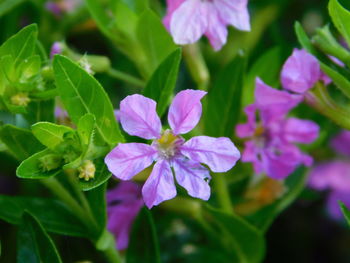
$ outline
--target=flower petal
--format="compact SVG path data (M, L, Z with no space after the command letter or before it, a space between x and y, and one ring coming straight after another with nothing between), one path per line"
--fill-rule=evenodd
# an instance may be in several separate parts
M250 31L250 27L249 14L247 6L248 4L248 0L214 0L213 2L216 8L220 15L220 18L227 24L229 24L235 27L240 30L246 31Z
M203 3L204 7L206 8L205 10L208 23L208 26L206 31L205 34L208 38L211 44L215 51L217 51L221 49L223 45L227 42L227 37L228 33L227 28L224 22L220 19L219 14L212 3L206 2L208 3Z
M319 126L315 123L313 121L307 120L303 120L295 118L288 118L285 122L284 128L283 131L284 137L290 142L302 143L307 144L311 143L318 137L319 133Z
M236 127L236 135L240 138L244 138L253 136L255 132L256 126L256 106L255 104L251 104L247 106L246 106L244 110L247 116L247 123L243 124L238 124Z
M109 170L113 175L122 180L130 180L134 176L152 164L153 160L157 157L157 150L149 145L140 143L128 143L124 144L120 144L111 151L105 158L105 162Z
M337 152L344 155L350 156L350 131L343 130L345 131L340 132L336 137L332 139L331 144L332 148Z
M184 45L193 43L199 40L202 35L203 35L207 28L207 20L203 13L203 4L201 0L190 0L192 1L187 1L182 4L173 12L172 17L170 21L170 31L176 44Z
M264 122L267 122L285 115L293 108L299 104L303 99L303 97L299 95L294 95L287 92L275 89L267 85L259 78L256 79L255 100L255 104L257 108L261 110L261 116Z
M256 105L260 109L267 109L272 106L276 107L278 106L286 112L298 105L302 100L302 96L296 95L291 94L285 91L278 90L271 87L266 84L259 78L256 79L255 100Z
M332 191L328 197L327 203L327 207L328 211L333 218L337 220L339 220L344 219L344 218L343 214L339 205L339 201L343 202L349 209L350 205L350 197L349 192L345 191L346 192L338 191Z
M208 200L210 196L210 187L206 178L210 179L211 178L208 170L204 167L198 163L184 158L182 159L178 159L174 160L173 165L174 170L176 179L179 184L186 189L189 195L193 197L198 198L205 200Z
M107 206L108 222L107 227L110 232L116 236L117 242L117 247L119 250L123 250L127 248L129 241L129 236L132 224L135 218L144 204L141 195L141 187L133 182L123 182L125 181L119 183L117 187L107 191Z
M213 172L225 172L229 170L234 166L236 162L240 157L240 153L230 139L224 137L216 138L205 136L198 136L192 138L183 145L180 148L181 153L193 161L203 163L209 166Z
M312 88L315 84L321 77L321 71L320 66L316 58L304 50L294 49L292 54L287 60L284 65L282 69L281 76L281 80L283 88L297 93L305 93L308 89Z
M120 110L118 115L123 128L128 134L146 139L154 139L160 137L161 127L161 122L157 114L156 109L156 102L150 99L138 94L134 94L123 99L120 104Z
M173 14L185 0L168 0L166 1L167 5L167 11L165 16L163 20L163 22L165 26L169 31L170 29L170 22Z
M170 126L175 134L183 134L188 132L194 128L198 123L200 119L202 112L202 105L200 101L202 97L206 95L206 91L187 89L189 90L184 90L178 93L175 97L169 109L168 117L168 121Z
M164 160L159 160L154 166L151 174L145 183L142 189L143 198L146 205L149 209L156 205L157 205L166 200L173 199L176 195L176 189L172 172L168 161Z

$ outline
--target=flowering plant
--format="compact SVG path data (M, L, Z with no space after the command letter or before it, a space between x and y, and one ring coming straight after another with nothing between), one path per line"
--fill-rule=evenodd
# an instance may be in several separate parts
M0 225L1 259L5 262L153 262L235 262L240 263L285 262L285 255L292 251L290 261L318 261L320 253L331 262L340 262L349 257L349 252L339 252L339 258L315 247L300 248L298 241L307 239L337 252L344 246L339 243L348 238L350 175L350 103L350 5L340 0L321 0L322 4L298 3L299 15L289 13L296 5L293 1L203 0L59 0L41 1L3 0L0 4L0 160ZM332 23L325 27L323 21L327 4ZM315 233L331 235L323 229L335 229L332 238L319 237ZM297 21L293 30L289 19ZM312 5L314 13L308 11Z

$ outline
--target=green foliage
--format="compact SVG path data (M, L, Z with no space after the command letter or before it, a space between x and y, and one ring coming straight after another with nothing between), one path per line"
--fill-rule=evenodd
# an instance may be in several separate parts
M38 30L37 25L33 24L24 28L16 34L10 38L4 43L0 47L0 58L6 55L10 55L14 61L14 65L18 65L33 55L36 44Z
M52 240L45 230L36 218L29 213L25 212L23 216L22 223L19 228L17 243L17 262L22 263L28 262L39 263L61 263L62 261L54 244Z
M213 87L210 89L207 100L208 102L205 109L204 120L206 134L213 136L221 136L232 137L235 125L239 119L240 114L242 90L244 83L244 79L246 67L246 58L238 56L220 73Z
M341 202L339 202L340 207L345 218L349 225L350 225L350 210Z
M54 150L58 145L64 142L64 135L67 133L73 132L75 131L71 128L66 126L60 125L55 124L47 122L38 122L32 126L32 131L35 137L44 145L50 149Z
M31 156L39 151L43 149L43 147L37 139L33 135L29 130L24 129L11 125L5 125L0 128L0 138L2 142L6 145L8 150L19 160L23 160Z
M350 45L350 11L346 9L340 4L338 0L330 0L329 3L328 7L329 9L329 13L335 26L336 26L338 30L343 36L346 40L349 45Z
M150 74L153 73L160 64L166 58L176 49L176 45L173 42L172 38L166 30L160 18L152 11L149 9L143 12L139 19L137 27L137 32L138 40L147 58L146 64L149 69Z
M57 200L48 198L14 197L10 196L0 195L0 205L2 208L0 212L0 218L8 223L17 225L21 223L21 219L25 211L28 211L38 219L47 231L54 233L65 235L81 237L90 237L90 230L85 227L74 215L65 204Z
M152 99L157 102L157 111L160 117L162 116L169 105L176 85L181 58L181 49L177 49L172 53L161 63L152 76L148 82L147 85L143 91L143 95Z
M157 238L155 225L153 220L151 212L144 207L140 212L133 225L133 228L131 233L131 237L127 252L126 261L128 263L136 263L140 262L149 263L160 263L160 256L158 238ZM144 245L147 244L147 246Z
M295 30L299 41L302 46L310 53L314 55L319 61L321 68L334 82L337 86L343 93L345 95L350 98L350 73L345 70L339 66L334 64L331 60L314 48L307 35L300 24L300 23L296 22L295 26Z
M226 248L230 255L230 261L234 262L257 263L262 261L265 253L265 243L264 239L263 234L252 225L243 219L238 216L234 215L230 215L215 209L208 206L207 212L211 215L211 220L213 220L213 224L217 226L220 230L217 236L225 243Z
M42 151L32 155L28 158L23 161L18 167L16 171L16 175L20 178L33 179L41 179L50 177L55 176L60 172L59 168L62 161L59 157L58 160L55 155L52 160L43 161L46 156L52 156L52 152L49 148ZM59 162L58 165L55 165L55 162ZM50 163L54 162L54 164ZM49 168L53 167L53 169Z
M246 80L244 85L242 99L243 99L242 104L245 106L254 102L254 94L256 78L258 77L262 79L266 83L271 86L275 87L279 85L279 80L281 68L284 62L284 58L282 55L282 51L280 47L276 46L263 53L254 63L251 68L247 75Z
M56 84L61 98L73 122L78 123L81 117L89 113L95 116L96 120L96 128L97 132L106 143L113 145L123 140L122 136L115 118L112 105L106 93L99 83L90 75L74 62L65 57L56 55L53 64Z

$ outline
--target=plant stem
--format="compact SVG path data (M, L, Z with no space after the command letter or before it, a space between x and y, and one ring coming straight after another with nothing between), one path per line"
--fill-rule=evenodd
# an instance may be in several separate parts
M231 200L228 188L225 177L221 174L217 174L217 175L213 177L213 181L217 196L218 196L218 200L221 207L226 213L230 214L234 214L233 210L233 206Z
M186 61L187 67L194 81L197 85L199 89L203 90L207 90L208 88L210 77L209 71L200 49L198 45L196 44L190 44L192 45L187 45L183 47L183 52L184 60Z
M115 69L110 68L107 72L107 73L109 76L119 80L121 80L128 83L140 88L143 88L145 85L144 81L141 80L135 77L128 74Z
M45 185L53 193L67 205L75 215L79 218L81 222L88 226L90 228L92 227L97 228L96 222L92 216L91 213L87 213L80 205L71 195L61 184L58 180L52 177L53 178L49 178L41 180L41 183Z
M95 245L97 249L101 251L105 256L109 263L121 263L122 261L118 252L116 248L116 244L115 241L114 236L105 229L100 238Z

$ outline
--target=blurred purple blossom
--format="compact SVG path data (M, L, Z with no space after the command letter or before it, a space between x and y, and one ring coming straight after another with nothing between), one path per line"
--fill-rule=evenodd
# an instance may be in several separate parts
M321 70L320 64L315 57L304 50L294 49L292 55L288 58L283 66L281 74L281 80L283 88L289 91L301 94L303 94L313 87L317 82L321 80L327 85L331 82L330 78L324 74Z
M50 1L46 2L45 6L48 11L49 11L57 17L61 17L63 15L61 14L73 12L76 8L82 4L82 0L58 0L56 1Z
M122 180L129 180L156 161L152 171L142 189L143 198L148 208L175 197L176 189L171 167L173 167L177 182L188 191L189 196L208 200L210 195L210 188L208 182L210 178L208 169L199 163L205 163L213 172L225 172L231 169L240 157L240 153L228 137L215 138L206 136L196 136L186 142L180 135L187 133L197 125L200 119L202 111L201 99L207 93L199 90L183 90L176 95L169 109L168 120L171 129L161 132L162 128L160 119L156 113L156 101L137 94L126 97L120 104L119 118L123 129L131 135L154 141L151 145L140 143L121 143L106 156L105 161L110 171L118 178Z
M133 223L140 210L144 205L141 194L141 187L133 182L121 182L114 189L108 190L107 195L107 206L108 222L107 227L110 232L116 237L118 250L125 250L128 246L129 240L129 236L131 229Z
M342 219L342 213L338 203L338 201L342 201L347 207L350 207L350 136L350 131L342 131L331 141L331 145L337 153L346 155L347 159L337 159L332 161L321 163L315 166L310 173L309 181L309 185L312 189L323 191L328 189L329 193L327 203L327 208L331 216L336 219Z
M319 131L319 126L310 120L305 120L294 118L286 118L287 113L301 102L302 96L291 94L285 91L279 91L268 86L259 79L256 82L255 99L255 103L247 106L245 110L247 117L247 123L237 125L236 130L238 138L247 138L242 156L242 162L252 162L256 174L266 173L267 176L276 179L283 179L292 173L299 165L303 164L309 166L312 164L312 157L303 153L294 143L308 144L311 143L318 137Z
M50 58L53 59L54 55L59 54L61 54L63 49L62 46L63 45L59 42L54 42L51 48L50 53Z
M176 44L184 45L193 43L199 40L202 35L206 36L215 50L220 50L227 40L227 26L231 25L240 30L246 31L250 31L249 15L247 6L248 4L248 0L167 0L167 13L164 19L164 24L170 32L173 37Z

